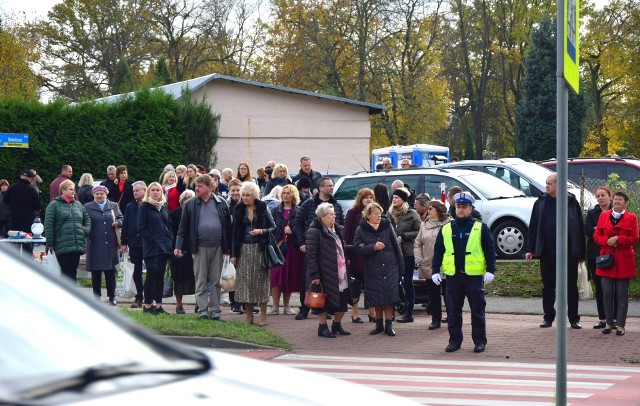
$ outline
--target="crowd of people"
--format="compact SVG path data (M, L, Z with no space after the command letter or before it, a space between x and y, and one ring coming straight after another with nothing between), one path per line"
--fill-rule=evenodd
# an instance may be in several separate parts
M137 293L131 306L150 314L166 313L162 306L164 272L170 268L176 299L176 314L185 314L183 295L195 295L198 318L223 322L220 279L225 260L236 267L236 290L229 292L230 312L245 315L246 324L254 324L254 314L259 313L258 326L267 326L267 317L282 314L304 321L312 311L319 317L318 336L328 338L350 335L342 319L351 306L351 323L365 324L359 313L360 292L355 286L362 286L368 321L374 324L369 334L395 336L393 322L412 323L415 299L414 279L422 280L428 289L430 322L427 330L437 330L446 322L450 336L446 352L456 352L462 345L462 307L466 297L470 305L474 352L483 352L487 343L484 285L493 281L497 266L492 233L474 207L474 195L455 186L447 190L448 206L424 193L417 195L400 181L359 190L352 208L345 213L333 195L333 181L312 169L311 157L302 156L298 173L291 177L287 165L271 161L253 174L247 161L240 162L235 172L229 168L207 171L199 165L167 165L156 182L130 181L126 165L107 167L107 180L94 187L92 173L83 173L76 189L71 165L63 165L59 176L51 182L44 224L47 249L56 253L63 275L75 280L81 254L86 254L86 270L91 272L94 295L100 299L103 273L109 302L115 306L115 268L125 253L134 265L133 278ZM636 276L634 245L639 241L637 215L627 212L628 196L603 186L596 190L598 205L590 210L584 223L576 198L568 196L568 316L572 328L581 329L578 307L577 267L585 258L596 287L599 321L594 327L605 333L625 334L629 279ZM555 317L555 270L556 176L547 178L547 192L539 197L532 211L525 259L540 258L544 318L539 327L551 327ZM28 232L40 209L40 180L34 169L28 169L14 185L0 178L0 230L5 237L8 229ZM297 314L290 304L292 293L298 292L302 301L307 291L320 290L327 296L323 307L310 309L302 302ZM272 243L285 259L280 265L265 270L264 251ZM603 265L595 258L608 255L614 257L613 265ZM395 304L403 300L404 314L396 319ZM143 284L143 261L147 269ZM442 311L442 296L447 314Z

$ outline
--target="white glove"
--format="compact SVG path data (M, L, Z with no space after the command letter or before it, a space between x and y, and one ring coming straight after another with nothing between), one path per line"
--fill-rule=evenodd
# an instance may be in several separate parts
M435 283L436 285L440 285L442 281L441 277L439 273L434 273L433 275L432 273L432 278L431 278L434 284Z
M487 284L491 283L494 279L494 274L489 272L487 272L484 276L484 283Z

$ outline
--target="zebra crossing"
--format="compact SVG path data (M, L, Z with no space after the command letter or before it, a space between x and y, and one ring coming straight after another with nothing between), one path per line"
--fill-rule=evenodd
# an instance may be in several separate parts
M524 406L553 405L555 396L555 364L479 361L407 359L291 354L285 354L272 358L272 362L310 371L364 385L411 399L419 403L430 405ZM619 404L640 404L640 368L621 366L571 365L567 365L567 402L572 405L604 403L615 404L616 397L624 402ZM624 400L636 399L634 403L629 403Z

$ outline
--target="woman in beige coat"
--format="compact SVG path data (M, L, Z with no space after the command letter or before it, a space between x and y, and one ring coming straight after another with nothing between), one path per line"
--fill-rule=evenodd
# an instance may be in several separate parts
M442 320L441 301L440 297L441 293L440 286L435 284L431 279L431 270L436 238L443 225L450 221L445 204L434 200L428 202L427 219L421 223L419 232L414 243L414 255L416 264L419 268L419 279L425 279L427 284L429 295L429 308L432 318L432 322L427 329L431 330L440 329Z

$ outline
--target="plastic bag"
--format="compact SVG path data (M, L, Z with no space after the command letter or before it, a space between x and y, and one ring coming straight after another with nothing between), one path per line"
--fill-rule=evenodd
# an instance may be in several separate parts
M173 296L173 281L171 277L171 269L169 265L167 265L164 276L163 287L163 298L168 298Z
M236 270L234 265L230 261L230 257L225 255L224 259L223 266L221 274L220 285L221 289L226 292L234 291L236 282Z
M593 298L593 294L591 285L588 279L588 272L585 261L578 263L578 277L577 284L578 286L579 300L587 300Z
M46 255L42 257L42 264L45 271L46 272L54 276L58 276L59 277L61 273L61 269L59 263L55 254L53 250L47 250Z
M116 275L116 283L115 294L119 297L126 299L134 298L137 292L133 278L134 264L129 262L126 255L122 255L120 263L116 267L117 272Z

